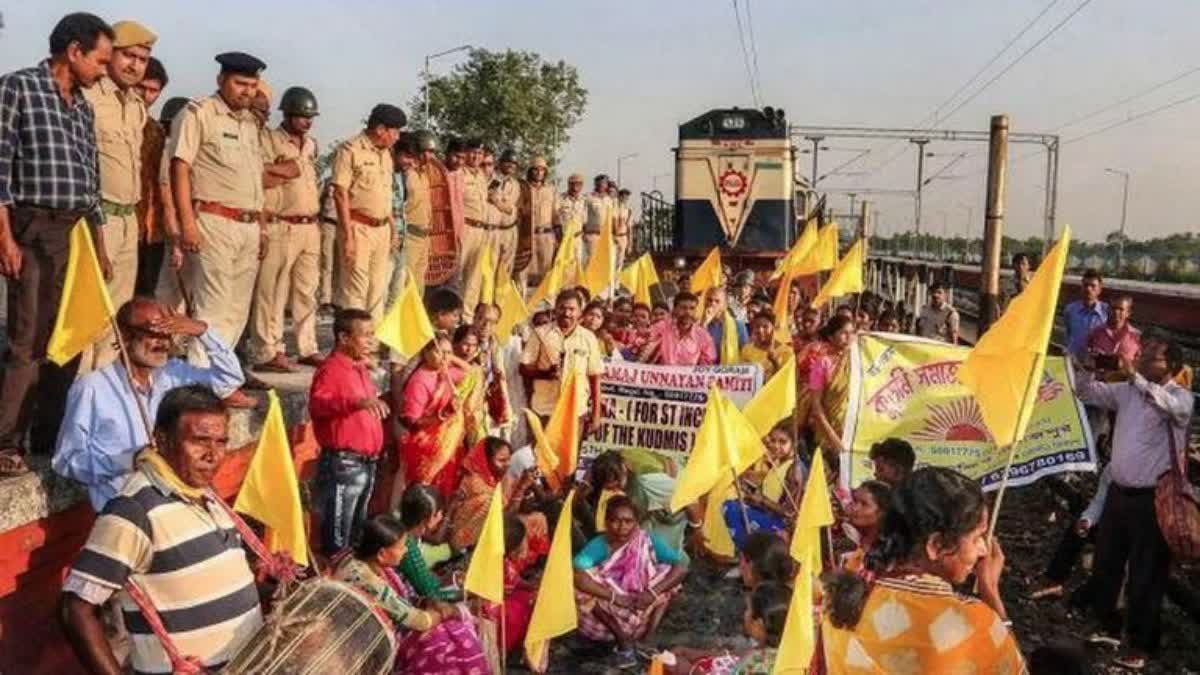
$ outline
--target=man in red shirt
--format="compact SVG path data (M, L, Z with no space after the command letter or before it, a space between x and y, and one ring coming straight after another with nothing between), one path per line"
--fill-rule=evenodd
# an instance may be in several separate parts
M1133 302L1132 296L1124 295L1111 304L1106 324L1093 330L1088 337L1087 344L1088 352L1093 355L1102 355L1115 358L1105 369L1110 371L1115 370L1130 372L1134 371L1141 349L1141 332L1130 324Z
M322 450L318 470L318 501L321 512L321 536L323 552L331 555L352 545L365 519L367 506L373 489L377 462L383 447L383 422L389 415L389 407L381 398L369 367L370 356L375 350L374 326L371 315L362 309L340 309L334 321L335 348L315 373L310 393L309 407L316 439Z

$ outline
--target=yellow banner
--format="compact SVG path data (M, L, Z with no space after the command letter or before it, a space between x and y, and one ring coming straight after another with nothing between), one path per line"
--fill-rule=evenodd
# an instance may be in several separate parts
M984 423L979 405L956 375L969 349L914 337L867 333L858 335L852 351L850 397L843 438L849 452L842 456L841 486L851 488L874 476L869 454L872 444L890 437L904 438L913 445L918 465L948 466L982 482L985 491L999 486L1006 458L998 451ZM1018 444L1009 479L1010 485L1029 484L1043 476L1066 471L1096 471L1094 444L1083 407L1075 395L1071 369L1063 357L1047 357L1026 438Z

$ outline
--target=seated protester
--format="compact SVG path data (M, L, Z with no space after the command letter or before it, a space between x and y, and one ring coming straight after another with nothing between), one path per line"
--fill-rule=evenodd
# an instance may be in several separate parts
M506 514L504 520L505 549L504 570L504 599L503 608L504 618L503 631L505 652L510 653L523 644L532 615L537 593L537 586L526 581L522 576L528 566L529 555L526 546L526 529L522 520L512 514Z
M458 489L450 501L448 525L451 545L457 548L469 548L475 546L483 527L494 491L498 488L502 490L505 513L515 515L523 521L528 537L526 548L528 557L527 564L532 564L548 553L550 544L548 525L545 514L535 512L523 513L523 506L536 479L536 470L531 467L514 480L506 474L513 450L508 442L496 437L488 437L476 444L463 463L463 477Z
M767 309L756 314L754 319L751 323L751 340L741 348L739 362L757 364L762 368L764 375L764 382L768 380L793 356L791 347L778 341L775 337L775 317L773 311Z
M588 302L583 311L580 321L581 325L594 333L600 330L605 323L606 317L605 305L603 301L597 300L593 300Z
M869 457L873 464L875 480L880 481L893 487L897 486L905 480L912 473L915 462L915 451L908 441L898 438L889 438L873 444L869 453Z
M875 319L873 313L870 308L864 305L859 307L855 311L855 323L856 331L861 332L873 331L875 324Z
M419 365L406 380L400 380L400 376L392 375L391 397L402 425L397 442L406 484L429 484L436 488L444 499L448 498L458 486L461 462L465 453L466 413L458 399L459 387L466 378L465 364L454 356L450 340L445 333L440 333L423 348L415 361Z
M698 298L690 292L681 292L675 296L672 314L672 321L665 321L654 325L650 342L642 348L638 358L640 362L680 366L713 365L717 362L716 348L711 336L697 321Z
M846 510L846 521L855 531L858 543L858 548L843 555L840 561L840 568L850 572L857 572L863 569L866 554L871 550L877 541L883 517L890 506L892 488L889 484L876 480L867 480L852 491L852 499Z
M658 301L654 301L651 312L651 326L669 320L671 315L671 308L666 302Z
M437 602L428 603L425 609L418 609L414 592L393 569L406 556L407 540L414 533L407 531L400 520L386 514L373 517L364 525L362 537L350 556L344 558L333 573L333 578L351 585L369 597L396 624L399 640L395 671L417 675L449 674L470 675L489 672L489 666L473 618L464 606Z
M456 397L465 417L466 430L465 441L467 447L471 447L488 434L486 375L479 363L481 336L473 325L464 324L455 329L452 335L452 348L454 356L461 360L463 376L456 388Z
M728 298L726 290L722 287L715 287L707 290L704 295L704 307L702 324L708 332L719 353L725 338L724 333L726 325L726 318L731 319L737 334L736 339L737 351L749 342L748 325L736 319L728 306Z
M404 556L396 568L418 597L432 600L451 601L462 595L458 590L445 587L431 569L430 548L423 548L424 539L436 536L445 520L445 516L437 490L426 484L413 484L406 489L399 503L399 520L406 533L405 539L406 545Z
M785 421L773 429L764 441L770 457L769 467L757 485L743 476L743 503L734 498L727 498L723 505L722 514L735 546L739 551L749 533L760 531L784 533L790 530L790 523L799 504L807 478L808 468L803 462L796 459L795 444Z
M495 304L480 303L474 313L473 324L479 339L478 355L473 363L482 369L490 431L510 427L515 408L511 404L507 379L508 368L505 352L506 344L502 344L495 331L497 325L501 317L501 309Z
M454 291L444 288L433 290L427 303L428 315L435 332L442 331L453 331L462 323L463 307L462 299Z
M791 599L791 590L785 585L771 582L758 585L746 594L746 609L743 616L743 631L753 642L753 647L734 653L727 652L714 656L704 650L683 648L673 650L674 662L665 671L672 675L706 674L711 675L769 675L773 672L777 652L782 640Z
M699 523L699 505L691 505L678 515L670 511L670 500L676 485L674 464L670 460L650 451L630 448L620 451L605 451L594 460L574 506L574 515L579 531L588 539L605 530L607 503L618 496L628 496L644 517L643 524L670 546L681 550L689 523Z
M634 309L634 301L630 296L624 295L620 295L612 302L612 315L616 317L621 321L626 324L631 320ZM623 293L625 291L618 291Z
M263 623L255 579L231 517L232 513L211 490L211 482L225 456L228 437L228 410L219 397L204 385L189 385L171 390L163 398L154 421L157 450L143 450L129 479L99 515L63 586L61 615L64 631L88 673L125 673L109 645L100 608L116 594L130 638L132 669L138 673L172 673L173 663L126 591L128 584L135 584L159 615L165 629L180 654L213 671L223 666L243 643L254 636Z
M632 501L626 496L617 496L608 501L604 534L594 537L574 558L576 597L578 612L578 630L584 637L595 641L616 642L622 668L637 667L636 643L645 638L658 626L672 598L680 591L687 569L678 550L672 548L655 535L647 532L639 525L639 515Z
M134 460L138 451L149 443L134 392L130 390L123 365L118 361L81 377L71 385L52 463L55 473L80 482L86 487L93 508L98 514L119 491L134 470ZM166 393L177 387L190 384L205 385L221 397L227 397L243 384L243 374L235 353L203 322L171 313L154 299L140 296L125 303L115 317L127 348L132 378L139 390L137 394L152 420ZM196 367L183 360L169 358L173 336L195 337L209 356L209 368Z
M929 467L919 469L895 489L875 546L865 558L868 578L842 571L827 581L821 634L824 645L824 664L831 675L867 672L947 673L952 672L1021 673L1025 668L1019 647L1006 624L1007 617L998 586L1005 559L997 540L987 542L988 509L978 482L947 468ZM953 587L964 583L973 571L978 581L980 598L958 595Z
M775 533L763 531L756 531L747 536L739 553L738 560L739 575L745 588L752 590L759 585L768 582L789 586L793 583L795 572L795 563L790 554L788 542Z
M623 355L626 360L633 360L641 350L652 338L651 329L652 324L651 307L643 303L635 303L633 308L624 348Z
M771 297L763 290L756 291L747 306L747 322L752 321L755 315L764 309L771 308L773 305Z

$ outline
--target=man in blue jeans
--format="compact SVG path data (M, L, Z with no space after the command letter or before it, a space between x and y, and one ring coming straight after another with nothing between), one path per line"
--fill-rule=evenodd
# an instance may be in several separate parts
M389 408L381 398L370 369L370 357L375 349L374 327L371 315L362 309L346 308L337 311L334 322L335 346L330 355L316 371L311 388L309 404L316 439L321 448L318 472L318 501L321 513L321 539L323 552L331 555L352 545L361 528L374 485L376 465L383 446L383 421L389 415Z

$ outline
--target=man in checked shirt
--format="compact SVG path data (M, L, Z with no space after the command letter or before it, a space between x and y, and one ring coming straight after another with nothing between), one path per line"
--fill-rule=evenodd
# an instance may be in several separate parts
M49 36L50 57L35 66L0 76L0 272L8 278L7 350L0 366L0 477L28 471L22 452L23 439L34 419L29 448L38 453L52 450L69 388L78 367L78 359L62 369L48 362L45 353L61 298L69 249L69 230L80 219L86 217L96 239L102 270L111 277L111 266L104 252L94 113L81 92L103 77L112 53L114 32L106 22L90 13L71 13L62 18Z

